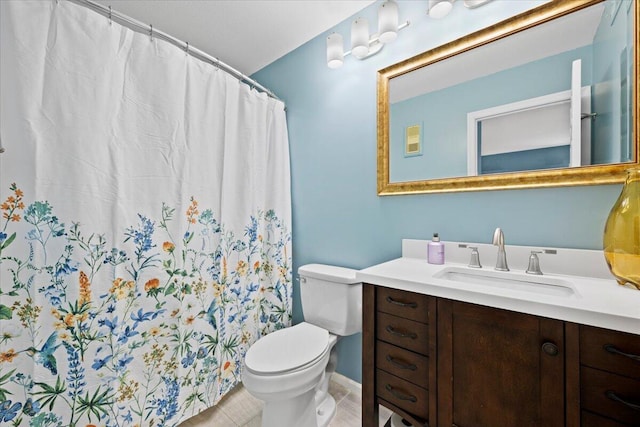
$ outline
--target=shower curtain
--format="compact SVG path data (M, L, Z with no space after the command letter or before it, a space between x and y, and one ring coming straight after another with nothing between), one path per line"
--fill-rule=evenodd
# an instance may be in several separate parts
M0 157L0 425L47 426L172 426L214 404L239 381L244 353L258 337L291 324L291 213L288 141L283 103L256 92L227 73L197 59L173 45L130 30L82 6L65 1L0 1L1 142L6 150Z

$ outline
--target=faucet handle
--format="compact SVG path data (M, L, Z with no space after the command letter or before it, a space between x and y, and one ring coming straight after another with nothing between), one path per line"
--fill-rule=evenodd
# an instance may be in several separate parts
M557 254L557 250L547 249L539 251L531 251L529 259L529 264L526 273L536 275L543 275L542 270L541 272L539 261L538 254L544 253L545 254Z
M537 254L539 254L543 252L541 251L531 251L531 254L530 254L528 267L526 271L526 273L536 275L541 275L543 274L540 268L539 259Z
M471 256L470 261L468 265L468 267L477 268L482 268L480 261L478 248L476 247L469 247L470 250L471 248Z
M473 247L466 244L458 244L459 249L460 248L467 248L471 250L471 256L470 261L468 265L468 267L477 268L482 268L479 257L478 247Z

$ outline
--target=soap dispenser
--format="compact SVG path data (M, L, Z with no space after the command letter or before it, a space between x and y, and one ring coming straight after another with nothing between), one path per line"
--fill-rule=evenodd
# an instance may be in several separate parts
M441 242L438 233L434 233L432 240L428 243L427 252L427 258L428 263L433 264L444 264L444 260L445 256L444 251L444 243Z

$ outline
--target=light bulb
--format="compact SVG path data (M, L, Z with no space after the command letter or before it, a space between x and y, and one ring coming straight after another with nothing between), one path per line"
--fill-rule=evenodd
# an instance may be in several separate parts
M453 5L453 0L429 0L428 5L429 7L428 12L429 16L437 19L442 18L449 14L452 9Z
M327 37L327 63L328 67L333 69L338 68L343 65L343 60L344 56L343 49L343 40L342 35L337 33L333 33Z
M394 1L388 0L381 5L378 11L378 30L380 43L388 43L393 41L397 38L398 16L398 6Z
M353 56L357 58L364 58L368 54L369 50L369 28L368 21L363 18L358 18L352 23L351 32L351 48Z

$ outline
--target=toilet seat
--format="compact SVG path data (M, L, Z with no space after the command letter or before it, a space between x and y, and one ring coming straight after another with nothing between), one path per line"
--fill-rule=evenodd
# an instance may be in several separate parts
M294 326L276 331L261 338L250 347L245 356L245 367L254 374L263 375L275 375L300 369L312 364L326 353L329 347L329 331L308 323L303 322Z

